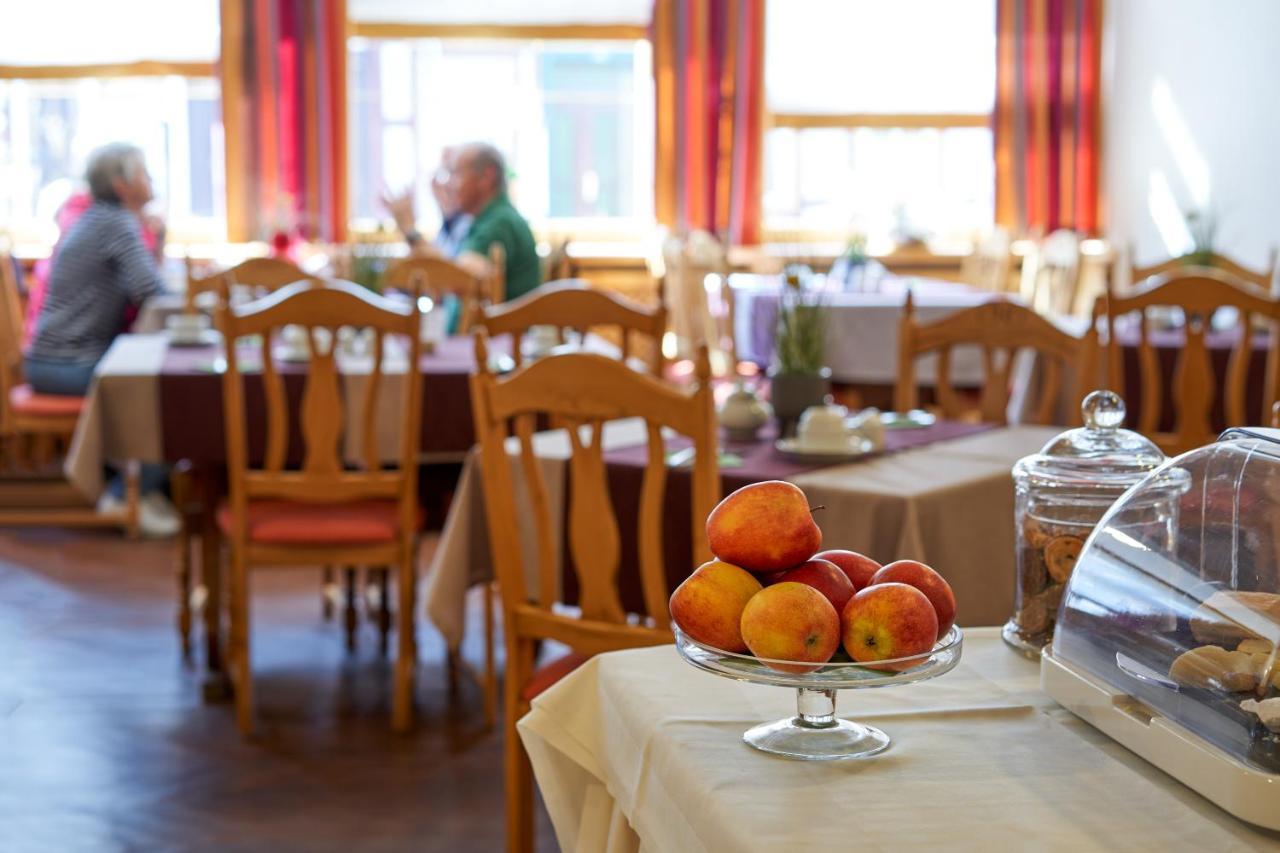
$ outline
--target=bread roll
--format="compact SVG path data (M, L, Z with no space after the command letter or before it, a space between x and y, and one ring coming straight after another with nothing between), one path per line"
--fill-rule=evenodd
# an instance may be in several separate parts
M1210 644L1233 645L1248 639L1264 639L1273 643L1280 634L1280 595L1264 592L1220 591L1212 594L1193 614L1190 620L1191 632L1198 641Z

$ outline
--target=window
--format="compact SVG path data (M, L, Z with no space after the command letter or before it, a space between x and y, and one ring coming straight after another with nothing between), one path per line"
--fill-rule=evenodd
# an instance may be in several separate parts
M383 188L415 187L421 224L430 229L439 224L439 213L430 200L430 182L444 147L469 141L489 141L507 156L514 203L534 225L545 230L622 232L646 226L652 221L653 102L650 47L642 40L550 40L425 38L371 39L357 37L350 40L349 73L351 214L356 228L364 230L387 218L378 200Z
M89 152L113 140L131 142L144 150L157 195L156 210L168 220L171 238L216 239L225 235L223 154L219 86L213 74L220 43L219 0L114 0L108 3L79 0L43 0L7 17L0 34L0 225L21 240L51 244L58 236L53 214L81 184Z
M0 219L21 239L51 244L58 237L54 219L57 209L81 184L88 155L96 146L123 139L143 148L155 187L157 211L164 217L174 238L211 239L225 232L221 112L215 79L171 77L29 80L0 80Z
M767 14L765 71L767 112L764 154L764 225L770 233L820 232L834 236L857 231L876 238L898 233L946 238L967 238L990 227L994 217L994 158L990 120L995 96L995 2L984 0L770 0Z

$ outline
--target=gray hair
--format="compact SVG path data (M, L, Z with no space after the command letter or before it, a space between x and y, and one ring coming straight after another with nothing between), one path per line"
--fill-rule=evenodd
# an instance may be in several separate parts
M481 172L490 166L495 170L497 191L504 194L507 190L507 172L505 159L499 150L493 145L486 143L473 143L470 147L474 157L473 168Z
M116 180L132 180L143 167L144 161L143 151L137 146L129 143L118 142L105 145L93 151L89 158L86 176L92 197L97 201L120 202L114 186Z

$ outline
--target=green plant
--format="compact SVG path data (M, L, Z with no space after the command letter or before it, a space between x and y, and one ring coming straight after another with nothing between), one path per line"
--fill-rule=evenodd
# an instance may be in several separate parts
M1217 226L1216 219L1211 211L1203 211L1199 209L1191 209L1184 214L1184 219L1193 242L1193 250L1183 256L1190 264L1209 265L1212 259Z
M787 276L787 284L780 299L775 341L775 354L778 372L788 374L818 375L824 366L827 316L820 292L803 288L798 275L792 273Z

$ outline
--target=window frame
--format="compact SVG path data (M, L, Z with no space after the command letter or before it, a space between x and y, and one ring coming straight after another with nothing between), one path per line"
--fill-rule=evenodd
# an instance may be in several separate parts
M428 24L405 22L366 22L350 21L347 30L348 52L353 38L375 41L412 40L418 39L471 40L632 42L650 40L647 26L628 24L551 25L537 24ZM558 217L545 222L531 223L535 236L544 241L563 239L611 242L641 240L657 225L656 198L652 198L648 220L575 217ZM347 211L347 236L353 241L378 239L387 221L356 217Z
M223 103L222 76L216 62L181 62L141 60L136 62L76 65L0 65L0 80L16 80L33 82L177 77L189 81L211 82L217 84L219 104ZM169 231L169 241L180 243L200 243L227 239L230 228L228 208L221 237L216 233L193 230ZM232 180L239 180L239 176L233 177L227 169L224 156L224 175L226 186L226 196L230 197ZM21 242L31 236L20 232L10 232ZM224 119L224 137L227 132ZM219 109L225 116L225 109Z
M763 152L769 131L776 129L806 130L811 129L924 129L983 128L994 130L995 111L972 113L822 113L774 112L766 109L762 124L759 143ZM764 181L761 177L762 208L760 233L762 243L793 242L816 243L847 240L851 230L847 227L818 227L792 228L771 224L763 212Z

